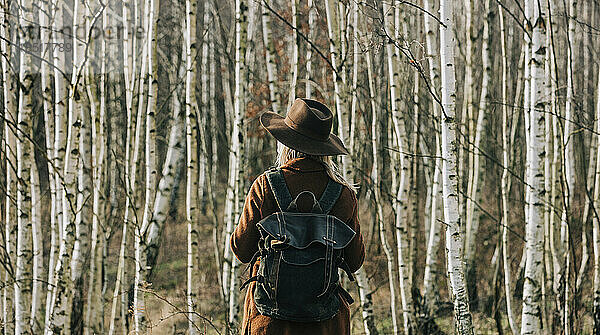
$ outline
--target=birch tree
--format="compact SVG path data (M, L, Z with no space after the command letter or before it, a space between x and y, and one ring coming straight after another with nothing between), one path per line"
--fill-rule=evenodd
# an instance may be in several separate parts
M598 216L597 210L594 211L592 220L593 228L593 239L592 239L594 255L593 284L593 312L594 332L597 333L600 331L600 220ZM596 162L594 185L594 209L600 208L600 139L598 139L596 143L596 153L599 158ZM596 117L599 121L596 124L596 136L600 136L600 68L599 70L596 98Z
M18 229L16 208L14 200L17 194L17 180L16 171L13 167L17 165L16 146L16 138L17 130L15 125L17 120L17 104L18 82L11 71L12 48L11 44L14 34L14 19L12 15L12 1L2 1L2 17L1 26L3 38L0 42L2 54L2 72L4 125L4 136L3 147L7 166L5 178L5 210L2 214L4 225L4 233L5 251L7 256L6 265L14 269L16 265L16 229ZM14 281L14 274L7 270L2 279L7 283L2 290L2 301L3 305L2 312L4 323L4 334L14 334L15 322L14 309L10 306L14 306L14 285L9 284Z
M511 277L511 270L509 260L508 231L510 227L509 222L509 169L510 164L509 159L509 142L508 115L507 96L508 84L507 71L508 71L504 15L503 8L498 4L499 19L500 21L500 32L502 59L502 145L503 169L501 179L502 217L502 255L504 278L504 282L506 305L508 322L513 335L518 334L517 326L515 320L513 309Z
M432 106L434 118L433 124L435 128L435 158L433 160L433 178L430 193L431 201L430 199L429 235L427 240L427 244L425 266L423 282L423 293L426 307L432 312L434 300L434 287L435 259L440 238L437 215L439 194L441 190L439 186L440 172L440 160L436 157L440 157L440 140L439 135L440 109L438 104L432 101ZM424 15L424 23L426 43L426 50L429 69L429 80L435 94L436 94L440 75L439 61L437 58L438 49L434 34L434 19L429 15ZM433 12L433 3L429 0L424 1L424 10L430 13Z
M185 114L186 148L186 218L188 231L187 280L187 309L190 314L189 327L190 334L195 334L197 329L193 326L199 321L192 313L196 310L198 293L196 287L198 280L197 272L199 271L196 255L198 251L198 213L197 209L198 199L198 150L196 141L198 135L197 106L195 94L196 64L194 60L197 54L196 44L196 25L197 1L187 0L186 5L185 48L185 66L186 70L185 85Z
M53 172L54 160L54 110L50 66L53 56L51 50L42 50L40 56L43 60L40 65L41 88L43 92L43 110L45 129L46 152L48 172L48 180L50 192L50 219L44 221L50 224L51 238L51 247L48 263L48 270L53 268L57 241L56 216L56 187L55 176ZM31 312L31 329L39 333L43 331L44 320L40 319L45 307L43 298L44 275L43 246L41 214L42 203L40 197L41 193L39 175L35 171L31 179L36 181L32 185L33 252L34 256L33 275L33 286ZM50 27L51 20L52 6L50 1L43 1L39 9L39 18L41 27ZM41 28L40 35L40 41L52 41L52 33ZM49 275L53 271L46 271L46 278L51 282ZM36 171L40 170L34 164Z
M225 211L225 219L226 225L224 261L223 268L223 283L228 305L228 321L230 325L238 323L239 307L238 303L237 276L238 260L231 254L229 243L229 237L233 231L240 208L241 191L242 183L241 178L243 172L242 168L243 160L245 127L244 122L244 81L246 68L245 60L247 36L247 3L243 0L235 0L235 78L234 103L232 119L233 123L231 138L231 149L229 159L229 178Z
M265 60L271 105L273 112L277 113L281 113L281 106L277 86L277 70L275 60L276 51L274 43L271 36L272 35L271 28L270 13L266 6L270 6L270 1L264 0L261 6L262 26L262 32L265 49Z
M158 85L156 77L158 73L158 58L157 25L159 18L159 0L147 0L146 3L148 35L146 48L147 52L148 82L148 98L146 107L145 148L145 196L144 209L141 226L137 226L135 237L135 252L136 266L135 281L134 304L135 308L134 317L134 329L138 332L145 332L146 328L145 311L145 304L143 290L147 284L148 276L148 259L146 253L148 246L147 233L152 219L152 212L155 201L155 190L157 177L156 150L156 127L155 112L158 106Z
M542 92L544 88L544 68L545 28L545 21L546 9L542 3L532 3L530 15L527 19L532 23L531 40L531 68L530 95L531 107L529 124L531 128L527 147L528 153L527 157L529 168L527 178L530 205L528 219L526 223L526 254L525 281L523 291L523 302L521 334L541 334L541 289L543 274L543 233L544 205L543 201L544 187L543 174L544 168L543 161L545 153L543 149L544 133L545 98Z
M313 52L312 47L308 47L306 51L306 85L305 92L306 98L311 98L312 94L312 84L311 82L313 74L313 58L312 60ZM316 9L315 7L314 0L308 0L307 4L308 10L308 39L312 40L315 33L315 13Z
M35 70L32 55L22 49L20 53L19 80L19 107L17 115L16 137L17 189L16 215L17 219L16 252L16 267L14 288L15 326L15 333L19 334L30 331L30 326L32 290L32 261L33 257L32 250L32 187L33 183L32 176L37 171L32 171L32 163L34 158L32 141L33 137L32 125L34 76ZM19 27L27 27L33 20L33 1L20 0L19 5ZM31 30L21 30L20 35L21 39L32 43L36 43L36 37L31 34Z
M457 180L456 162L457 158L456 137L455 100L454 47L454 38L452 34L453 24L453 9L451 1L440 0L440 20L444 24L440 26L441 91L442 106L441 131L442 177L444 212L444 218L446 225L446 243L447 265L454 304L455 322L455 328L458 334L473 334L472 316L469 310L469 300L466 288L463 264L461 260L463 240L460 228L460 221L458 201L459 186Z
M386 45L388 69L388 78L390 82L390 101L392 112L393 129L397 139L395 145L399 154L392 155L395 159L394 164L400 171L399 182L397 186L393 188L396 195L394 206L396 217L396 238L398 258L398 276L400 284L400 294L401 298L405 333L409 334L414 331L415 323L412 307L409 276L409 265L407 261L408 251L408 229L406 211L407 213L408 185L408 163L405 157L407 149L407 142L403 113L400 109L401 100L400 93L400 75L398 63L399 49L392 38L388 36ZM395 8L383 3L385 29L387 34L394 32L394 37L399 39L398 27L399 13L395 13ZM391 3L396 6L400 5Z

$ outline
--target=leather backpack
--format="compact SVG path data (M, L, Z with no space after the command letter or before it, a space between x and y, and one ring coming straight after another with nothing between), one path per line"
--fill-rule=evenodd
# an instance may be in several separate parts
M341 220L328 214L341 194L342 186L330 179L322 196L318 201L311 191L303 191L293 200L280 169L271 169L265 173L280 210L264 218L257 224L261 237L259 241L259 249L250 263L249 268L260 256L260 263L257 275L250 278L241 286L241 290L251 282L256 281L254 300L259 313L278 319L303 322L315 322L329 319L336 315L340 307L340 296L347 300L350 305L353 301L352 297L340 286L338 268L345 270L350 280L354 280L343 258L343 250L350 242L356 233ZM311 212L298 212L297 202L301 195L312 196L313 204Z

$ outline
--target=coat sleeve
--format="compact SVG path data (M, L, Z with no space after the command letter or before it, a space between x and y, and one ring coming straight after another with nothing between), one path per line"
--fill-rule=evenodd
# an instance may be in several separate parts
M348 222L346 222L348 226L352 228L356 233L353 239L348 246L344 249L344 258L351 272L356 272L362 265L364 261L365 255L364 245L362 235L360 231L360 225L358 219L358 205L356 195L351 191L353 204L352 214Z
M263 188L264 178L263 174L256 179L251 187L249 192L246 197L244 206L237 226L231 236L230 243L231 248L236 257L243 263L247 263L251 261L252 257L258 250L258 244L260 237L258 229L256 225L262 218L262 213L261 211L264 198L264 190Z

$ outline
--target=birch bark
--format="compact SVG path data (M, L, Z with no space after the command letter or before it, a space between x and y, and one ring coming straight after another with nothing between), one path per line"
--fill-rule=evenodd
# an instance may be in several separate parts
M35 71L32 53L21 50L20 54L19 75L19 107L17 115L16 133L17 193L16 213L17 217L16 254L16 266L14 287L15 335L30 331L32 288L32 261L33 257L32 246L32 164L34 157L32 141L33 137L32 127L34 101L33 97L34 91ZM19 27L27 27L33 20L33 1L19 0ZM31 30L22 30L20 35L21 41L36 43L38 39Z
M440 150L439 125L441 115L439 106L436 102L432 102L432 106L434 118L433 124L435 128L435 158L433 160L433 179L430 194L431 199L429 203L430 213L429 220L430 220L427 243L425 266L423 284L423 295L425 300L425 304L431 313L433 310L433 305L435 297L434 286L434 279L433 274L437 273L435 267L437 251L440 238L440 232L437 214L439 193L442 191L439 185L441 161L439 159L441 153ZM433 18L429 15L424 15L424 23L426 43L426 50L429 69L429 74L430 84L434 92L438 94L438 85L440 73L438 56L438 51L434 29L435 23ZM424 9L431 14L434 6L431 0L424 0Z
M18 82L10 70L12 55L11 41L13 41L13 28L14 20L12 13L12 1L2 1L1 26L3 38L0 42L2 50L2 71L4 108L4 137L3 148L5 152L6 164L13 167L17 165L16 148L16 137L17 109L18 103L17 98ZM17 221L16 208L14 199L17 192L17 186L16 171L12 168L6 168L5 210L2 214L4 222L4 235L7 260L6 265L15 268L16 264L16 237ZM3 285L2 294L3 309L2 314L5 325L3 332L6 335L14 333L14 298L14 285L9 284L15 279L7 270L2 278L7 285Z
M191 335L197 333L195 326L199 319L193 315L197 305L197 293L196 284L198 280L197 272L199 271L195 256L198 245L198 232L197 227L198 213L197 209L198 201L198 156L197 139L198 133L196 91L196 64L193 60L197 57L196 38L196 27L197 1L191 0L186 0L185 61L186 66L185 101L186 157L186 216L188 233L187 266L187 309L190 314L188 329Z
M544 192L544 148L542 144L545 140L544 129L544 120L546 99L543 93L544 87L544 51L546 39L545 22L546 9L543 3L534 2L531 7L530 16L526 19L533 24L531 35L531 63L530 100L531 104L530 123L531 131L527 148L529 153L527 157L529 168L527 179L530 205L529 206L529 219L526 223L526 250L525 281L523 291L523 301L521 334L541 334L541 288L543 276L543 252Z
M362 315L365 334L377 335L378 331L375 325L371 292L364 268L357 273L357 282L359 286L359 292L361 300ZM369 48L365 54L365 58L367 65L367 76L369 91L369 97L372 116L372 131L378 131L377 118L377 112L373 71L372 56L371 50ZM378 168L377 160L379 148L378 147L378 136L376 132L374 135L372 134L371 142L373 153L373 157L374 167L373 165L374 176L378 176L377 168ZM395 310L392 308L392 316L395 320ZM377 207L379 203L380 199L376 198L375 201ZM379 208L378 206L375 217L380 213ZM375 187L374 193L379 191L379 188ZM395 297L390 296L391 301L394 301ZM393 282L390 282L390 288L392 288ZM374 185L378 184L373 179ZM379 194L375 194L375 196L379 196ZM386 258L388 255L386 252Z
M75 224L77 209L76 197L77 187L76 169L79 158L79 142L81 122L79 113L75 109L83 92L81 81L80 72L83 65L84 42L75 35L66 37L65 43L69 43L73 48L73 61L67 111L67 134L65 140L65 152L63 173L64 183L61 187L62 209L62 224L61 239L58 257L54 272L54 278L55 288L52 299L51 318L47 324L46 334L58 333L71 334L71 307L73 291L73 283L68 266L73 263L72 258L76 233ZM73 31L81 31L84 26L80 19L85 16L85 9L80 0L74 2L73 12L78 14L73 16ZM56 13L60 13L60 5ZM58 4L63 5L61 0Z
M510 165L509 156L510 147L509 142L508 116L507 93L508 87L507 69L508 71L504 15L503 9L499 3L498 8L500 23L500 30L502 61L502 152L503 162L502 160L503 170L501 180L502 214L502 251L505 293L507 316L510 328L513 335L517 335L518 331L514 316L512 296L511 271L509 259L508 231L510 226L509 219L509 203L508 199L509 191L509 173L508 169ZM513 123L513 127L517 126Z
M41 86L43 98L43 110L45 129L46 152L48 173L48 181L50 192L50 215L49 220L45 220L46 224L50 226L51 238L51 244L47 269L53 269L56 247L57 233L56 224L56 185L54 171L54 146L55 118L53 104L52 82L49 64L53 64L52 60L53 56L50 50L43 50L39 56L45 61L40 61ZM33 247L34 261L33 272L33 297L31 309L31 329L38 333L42 331L45 320L40 318L44 310L43 292L44 276L42 229L40 213L41 201L40 203L39 177L35 177L36 181L33 185L32 200L36 214L32 213L34 242ZM50 1L44 0L39 7L39 18L41 27L51 27L51 21L52 5ZM44 42L52 40L52 32L46 29L40 29L40 40ZM46 273L47 283L51 283L51 270ZM36 167L35 171L39 171Z
M92 219L91 242L89 268L89 282L84 327L84 334L98 334L104 332L103 326L104 314L102 288L103 249L105 232L102 224L98 219L106 217L104 210L104 196L102 188L104 177L106 142L105 130L106 110L106 85L108 75L106 54L107 50L106 36L102 36L100 50L100 74L94 73L90 62L87 62L86 70L88 83L87 88L87 93L90 100L91 122L91 169L93 185L92 196ZM109 32L109 12L112 8L104 8L102 14L102 28L104 32ZM95 92L99 92L99 99L95 97ZM99 76L99 84L94 84ZM107 2L106 6L111 5Z
M290 80L290 85L288 99L288 106L292 106L293 103L296 98L296 91L298 75L299 43L299 37L298 30L295 29L292 35L292 41L291 45L292 51L292 57L290 67L291 67ZM298 4L298 0L291 0L292 24L294 27L298 27L298 15L297 11Z
M153 219L152 214L155 202L155 191L157 175L156 152L156 127L155 112L158 108L158 85L156 77L158 73L158 58L157 25L159 18L159 0L146 0L148 36L147 34L147 54L148 80L148 98L146 108L145 147L145 195L144 210L141 226L137 227L135 234L135 251L136 267L134 297L134 329L138 332L145 332L147 326L145 316L145 303L143 290L148 283L149 267L147 253L149 247L147 231Z
M329 40L329 48L331 56L331 63L333 68L334 90L337 117L338 121L338 134L343 143L347 143L347 130L342 127L346 124L344 116L345 114L347 117L346 104L346 99L344 86L345 84L342 77L342 69L340 65L340 43L339 22L335 4L333 0L325 0L325 6L327 21L327 25ZM343 169L343 176L346 178L347 171ZM345 158L341 158L343 163Z
M271 107L274 113L281 113L281 106L277 86L277 69L275 60L276 52L274 43L271 36L272 32L271 33L270 11L264 6L270 6L270 0L265 0L261 6L262 26L263 40L265 48L267 75L271 105Z
M388 68L388 76L390 83L390 101L392 112L393 127L397 140L396 147L398 152L395 166L400 170L399 182L394 191L396 193L394 205L396 217L396 225L395 229L398 255L398 273L400 284L400 294L401 298L405 333L408 334L415 331L414 318L410 288L409 264L405 261L408 254L408 227L406 218L408 197L408 188L407 177L409 170L407 161L405 157L407 150L407 142L403 114L400 108L401 101L400 90L400 76L398 63L399 51L392 38L388 36L386 45ZM399 13L395 13L395 8L384 2L383 7L385 29L388 35L394 31L394 38L399 38L398 27L394 25L398 21ZM401 4L391 3L394 7Z
M452 33L453 25L453 9L451 0L440 0L440 20L445 24L440 26L440 48L441 66L442 117L441 124L442 132L441 136L442 144L441 150L442 156L442 181L444 204L444 219L446 223L446 250L449 276L454 304L455 320L455 328L458 334L473 334L472 318L469 309L469 300L466 288L462 258L462 250L463 240L460 227L460 221L458 199L457 163L456 133L455 104L454 41Z
M573 107L575 103L574 99L575 89L574 71L576 64L573 50L574 46L572 41L575 37L575 26L577 22L577 0L570 0L569 3L567 39L567 86L565 102L565 121L563 129L563 147L564 151L562 155L564 167L563 207L561 221L561 241L563 252L564 266L561 270L564 281L560 284L564 286L564 299L562 308L563 316L563 328L566 335L570 334L570 314L569 309L570 277L569 267L571 266L570 261L570 249L569 245L570 237L570 224L572 221L572 216L573 198L575 186L574 145L574 128L575 116Z
M51 55L51 63L53 66L54 81L53 102L53 119L46 122L47 125L53 125L53 132L47 135L47 143L54 143L48 149L52 146L53 152L47 156L53 158L49 163L48 169L50 177L50 190L54 189L54 200L52 206L54 209L54 214L51 218L51 246L49 255L48 270L48 281L45 314L45 326L49 325L50 318L52 314L53 306L53 296L55 288L55 279L54 270L57 261L63 221L62 192L62 167L64 167L64 159L66 143L66 137L65 130L66 126L65 117L66 110L65 107L68 96L65 79L59 69L65 68L65 53L55 48ZM48 19L47 25L52 27L51 40L54 43L65 43L65 36L60 30L63 26L63 2L60 0L52 0L50 6L47 10L52 16L52 22Z
M313 75L312 66L313 65L312 54L313 51L311 47L307 47L306 60L306 83L305 94L307 98L311 98L312 94L312 84L311 79ZM308 0L307 7L308 5L308 39L312 41L314 37L315 31L315 25L314 27L316 6L314 4L314 0Z
M139 132L136 128L135 116L133 110L134 80L136 71L134 59L132 55L135 48L135 34L132 34L133 41L130 42L129 26L131 9L132 3L128 0L124 0L122 6L122 19L124 23L123 34L123 71L125 87L125 92L126 126L124 171L125 189L125 196L124 215L115 284L112 300L108 334L111 335L114 333L115 324L120 317L122 321L122 325L125 325L126 315L117 314L117 310L120 292L124 292L124 284L125 252L127 241L129 223L132 218L135 204L132 204L132 198L135 191L135 182L139 142ZM137 0L134 0L134 17L137 17L135 5ZM127 331L126 327L123 327L123 333Z
M241 205L240 204L242 181L242 166L243 162L245 125L244 126L245 112L244 105L245 89L244 81L246 77L246 66L245 62L247 35L247 2L243 0L235 0L235 9L235 80L233 119L233 124L231 138L231 149L229 161L229 180L227 192L227 201L225 211L226 228L225 233L225 244L223 274L223 283L229 310L228 321L230 326L238 323L239 307L238 301L237 278L238 259L232 256L229 244L229 237L233 231Z
M592 239L594 256L593 283L593 311L594 333L600 332L600 222L597 211L593 216L592 225L593 223L593 235ZM596 154L598 155L598 159L596 160L594 194L594 208L597 210L600 206L600 137L596 142ZM600 136L600 67L599 69L596 98L596 117L599 121L596 124L596 136Z
M397 277L394 262L394 257L393 252L389 244L387 234L387 230L384 218L382 201L379 187L374 187L374 198L376 207L376 211L375 219L377 220L379 228L379 235L386 258L387 264L387 270L390 294L390 304L393 330L393 334L395 335L399 334L399 329L396 311L396 279ZM373 181L373 185L379 185L380 181L379 162L379 135L382 131L379 124L377 110L373 109L372 120L371 142L373 153L373 170L372 175Z

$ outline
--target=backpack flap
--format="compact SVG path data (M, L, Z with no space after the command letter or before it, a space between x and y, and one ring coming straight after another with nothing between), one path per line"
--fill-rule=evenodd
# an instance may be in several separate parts
M305 249L313 243L319 243L337 250L345 248L357 233L342 221L333 216L322 214L306 213L276 212L261 220L257 225L262 230L275 239L279 240L296 249ZM331 231L326 231L329 225Z

